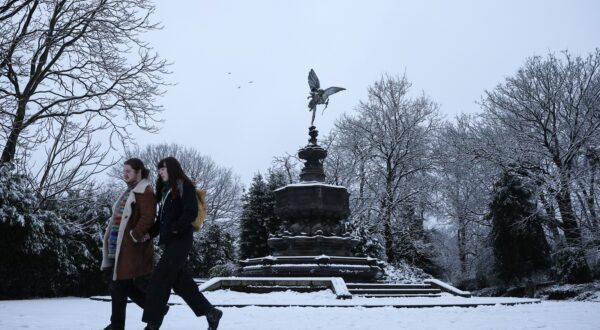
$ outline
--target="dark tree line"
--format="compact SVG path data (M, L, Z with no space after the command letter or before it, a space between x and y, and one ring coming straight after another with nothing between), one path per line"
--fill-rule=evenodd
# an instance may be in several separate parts
M495 271L500 279L510 282L532 277L535 273L547 270L550 266L550 249L542 226L543 222L541 215L537 213L533 191L517 173L505 172L498 182L494 185L494 189L486 218L492 222L492 228L490 236L496 262Z
M280 230L281 224L281 220L275 215L275 201L274 190L287 184L285 174L282 172L270 170L266 182L260 173L254 176L252 183L247 192L243 195L242 200L243 204L240 219L240 230L239 253L240 259L262 257L271 255L271 250L268 245L267 241L270 235L273 235Z

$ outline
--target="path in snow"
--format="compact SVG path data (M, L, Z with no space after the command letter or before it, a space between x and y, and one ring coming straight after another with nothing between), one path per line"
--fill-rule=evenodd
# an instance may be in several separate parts
M283 329L287 330L346 329L364 330L405 329L442 329L447 330L462 329L574 329L579 330L598 329L598 315L600 315L600 303L592 302L545 302L538 304L507 306L488 306L473 308L447 307L423 308L366 308L362 307L342 308L303 308L297 307L267 308L261 307L223 308L225 314L219 329L223 330L244 329ZM12 301L0 301L0 329L43 329L66 330L101 329L107 324L110 316L110 303L82 298L44 299ZM188 307L183 305L175 305L171 309L161 330L169 330L206 329L205 318L196 318ZM141 321L142 310L133 304L128 304L127 329L143 329L144 325ZM292 294L287 298L298 303L310 303L323 298L316 298L314 294ZM206 294L210 300L215 302L231 300L233 293L217 291ZM282 294L261 296L266 299L281 299ZM177 297L173 297L172 302L179 302Z

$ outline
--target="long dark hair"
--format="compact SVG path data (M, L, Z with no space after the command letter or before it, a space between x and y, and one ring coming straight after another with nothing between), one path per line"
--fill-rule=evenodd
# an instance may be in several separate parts
M179 162L176 158L172 157L168 157L159 161L157 165L157 169L162 167L166 167L168 176L168 183L172 191L171 195L173 199L178 198L180 194L177 182L179 181L183 181L183 184L189 184L194 186L193 182L184 172ZM165 183L158 174L156 185L156 197L157 201L161 200L162 196L162 190Z
M146 179L149 175L149 171L141 160L137 158L130 158L124 162L124 165L128 165L133 169L136 171L140 171L141 169L141 175L142 179Z

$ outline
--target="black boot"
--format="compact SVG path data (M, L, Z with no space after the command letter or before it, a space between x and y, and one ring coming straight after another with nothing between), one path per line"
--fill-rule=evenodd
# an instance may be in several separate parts
M144 330L157 330L161 327L159 326L148 323ZM165 307L163 316L167 314L170 308L171 307L167 304Z
M206 315L207 320L208 324L209 325L208 330L217 330L219 322L223 314L224 313L220 310L216 308L212 308Z
M158 330L159 328L160 327L152 324L147 324L147 326L143 329L146 330Z

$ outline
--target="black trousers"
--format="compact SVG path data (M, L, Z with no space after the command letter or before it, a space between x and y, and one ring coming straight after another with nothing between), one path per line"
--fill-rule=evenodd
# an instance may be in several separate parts
M158 326L162 324L164 313L164 307L170 297L171 289L182 298L197 316L205 315L213 307L210 303L199 290L197 285L193 280L191 276L186 269L186 263L188 255L192 247L193 238L191 235L179 239L175 239L166 246L162 255L153 273L148 286L146 300L146 305L142 319L146 323Z
M125 327L127 300L129 298L135 303L143 309L145 307L146 297L145 287L148 281L147 277L112 281L109 282L109 290L111 295L112 303L111 325L114 330L123 330Z

